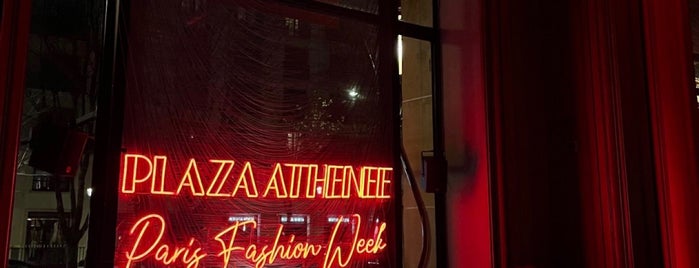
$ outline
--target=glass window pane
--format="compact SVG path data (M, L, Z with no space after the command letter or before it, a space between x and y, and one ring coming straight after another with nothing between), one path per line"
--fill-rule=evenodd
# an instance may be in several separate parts
M399 19L406 22L423 26L431 27L433 23L432 14L432 0L401 0L400 15Z
M403 97L402 106L402 140L413 174L417 179L422 178L422 153L433 150L432 99L431 46L431 42L400 36L399 41L399 52L402 93ZM422 249L422 237L414 234L422 233L421 219L418 210L418 205L408 185L404 183L403 187L404 223L404 262L406 267L415 267L419 264L420 253ZM436 251L434 247L436 241L434 217L434 194L425 192L424 183L421 188L421 194L431 221L432 245L430 264L434 267L436 260Z
M32 0L31 25L29 34L24 97L17 164L10 243L10 263L29 263L42 267L76 267L85 257L87 242L86 218L89 213L90 188L92 179L93 151L94 134L96 106L96 97L98 90L97 76L102 32L104 1L86 1L68 0L62 1Z
M335 17L291 8L262 1L186 1L184 5L167 0L131 3L126 64L126 98L124 119L122 167L119 201L116 264L122 266L129 262L148 267L164 266L164 262L148 249L150 245L167 245L172 249L183 246L206 255L199 261L200 267L253 266L257 263L249 251L272 247L276 240L283 246L313 248L305 257L285 254L273 260L259 260L264 264L283 267L322 267L326 255L341 249L342 259L328 259L328 267L334 267L347 260L351 267L395 267L393 238L387 234L394 228L394 185L401 182L393 178L396 149L393 144L396 125L392 111L391 89L379 88L377 34L375 26ZM377 246L354 253L351 261L347 259L354 235ZM220 255L231 243L242 248ZM176 259L173 266L186 266L187 259Z

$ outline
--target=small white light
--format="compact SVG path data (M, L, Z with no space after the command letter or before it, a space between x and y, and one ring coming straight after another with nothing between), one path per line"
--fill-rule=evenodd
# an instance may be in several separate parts
M251 216L230 216L228 219L229 222L236 222L251 221L255 221L255 218Z
M319 185L316 189L317 194L320 194L318 195L322 194L323 188L320 186Z
M353 99L357 98L359 95L359 94L356 89L357 88L353 88L348 91L348 93L349 97Z
M86 193L88 197L91 197L93 190L91 187L86 189Z
M341 220L340 219L339 217L330 216L332 217L328 217L327 221L330 223L336 223ZM343 223L348 223L350 219L348 218L343 217L342 220Z
M403 54L404 56L403 49L403 39L402 35L398 35L397 45L396 47L397 51L398 67L398 71L399 75L402 75L403 71Z

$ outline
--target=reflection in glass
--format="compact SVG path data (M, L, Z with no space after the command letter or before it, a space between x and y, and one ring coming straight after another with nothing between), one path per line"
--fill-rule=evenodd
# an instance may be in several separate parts
M414 175L418 177L422 174L421 165L423 152L433 150L432 106L433 102L432 96L431 43L427 41L406 37L399 37L402 58L401 81L403 99L402 104L402 116L403 144ZM417 208L418 204L410 194L405 194L403 200L404 208L404 241L405 262L418 264L420 254L408 254L408 252L420 252L422 245L422 237L410 234L423 232L418 224L411 224L419 221L420 216ZM425 203L428 216L434 218L434 194L423 192L421 194ZM433 266L436 261L436 250L431 250L430 262ZM434 233L435 226L431 224L432 240L433 249L436 241ZM404 192L409 193L411 188L404 184Z
M98 86L97 74L100 67L101 44L104 1L51 0L32 0L31 28L29 33L26 69L25 90L18 150L14 200L9 253L11 263L27 262L43 267L76 267L85 258L89 210L89 198L87 191L91 184L91 172L93 153L94 132Z

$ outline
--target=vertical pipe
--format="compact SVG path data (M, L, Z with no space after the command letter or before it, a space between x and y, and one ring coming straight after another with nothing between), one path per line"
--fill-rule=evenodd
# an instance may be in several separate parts
M433 103L432 107L433 125L433 145L434 155L438 163L443 164L438 168L444 168L438 173L443 176L437 179L443 180L438 183L439 187L435 193L435 218L437 267L449 267L448 249L447 222L447 208L446 195L447 187L445 146L444 137L443 91L442 64L441 30L440 21L440 4L439 0L432 0L433 26L434 33L431 47L432 53L432 79L433 83L432 88Z

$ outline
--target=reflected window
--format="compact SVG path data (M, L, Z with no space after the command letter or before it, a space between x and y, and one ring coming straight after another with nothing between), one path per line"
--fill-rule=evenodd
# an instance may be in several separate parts
M279 217L279 221L283 227L283 231L282 235L286 237L294 235L297 241L303 241L307 238L309 231L309 216L302 214L281 214Z
M69 181L65 180L58 179L54 176L40 175L34 175L32 181L32 191L40 191L52 192L56 191L67 192L69 189Z
M15 262L29 262L40 267L76 267L85 257L87 242L87 219L89 212L89 198L94 150L92 144L95 139L96 106L99 83L98 78L101 60L105 1L52 0L31 0L30 28L28 34L24 90L18 148L10 242L10 261Z
M10 251L16 251L12 255L19 256L24 260L35 263L40 263L43 265L56 265L64 263L63 256L63 248L64 240L59 229L59 214L55 212L29 212L26 221L25 240L25 244L20 246L14 246Z

